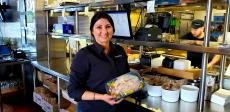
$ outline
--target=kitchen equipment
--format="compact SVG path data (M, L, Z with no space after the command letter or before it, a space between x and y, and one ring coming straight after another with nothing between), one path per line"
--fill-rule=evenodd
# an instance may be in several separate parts
M180 111L177 112L197 112L197 102L188 102L181 100L180 103Z
M163 67L159 67L157 68L153 68L152 71L162 74L168 75L171 76L179 77L181 78L195 80L193 79L198 79L200 75L201 70L199 69L191 69L183 71L184 70L177 70Z
M193 102L197 101L197 100L199 89L198 87L190 85L183 85L181 88L181 94L180 95L182 100L189 102Z
M151 66L152 62L153 57L154 58L157 58L161 55L157 54L149 54L145 53L145 54L141 56L140 61L141 65L144 65Z
M223 84L223 88L229 90L230 90L230 78L228 77L229 78L224 78Z
M140 59L140 64L142 65L151 66L151 56L147 55L142 55Z
M141 41L160 41L161 39L161 33L162 33L161 29L156 26L152 25L149 27L143 27L139 28L135 35L135 39Z
M175 60L174 63L173 68L179 70L186 70L191 68L191 61L184 59L177 59L179 60Z
M218 74L219 73L213 72L209 72L208 74L207 72L206 79L206 86L205 90L206 88L205 96L205 100L210 100L212 94L215 90L215 84Z
M200 86L200 79L196 79L194 80L188 80L188 85L190 85L198 87Z
M155 76L151 75L146 75L145 74L144 79L147 83L146 85L148 94L151 96L161 96L162 92L161 93L162 89L161 87L165 82L166 84L169 80L169 78L164 76L160 76L154 75Z
M147 97L146 100L147 103L148 101L148 106L153 108L158 109L160 106L161 108L161 103L159 102L163 102L162 101L161 97ZM164 100L164 102L165 102L165 101ZM157 112L157 111L156 110L156 112Z
M157 67L162 66L162 63L165 57L161 55L160 57L154 58L151 60L151 67L154 68L159 68Z
M162 63L162 66L168 68L173 68L173 64L175 59L170 57L165 57Z
M170 13L166 12L157 12L153 13L148 13L147 16L146 24L151 24L159 26L157 27L159 28L163 31L161 32L169 32L170 23L170 19L172 15Z
M179 99L180 89L174 90L167 90L163 88L162 89L162 98L164 101L171 102L177 102Z
M212 94L211 98L211 102L218 104L223 106L229 103L230 103L230 91L228 90L223 89L219 89L219 90Z
M162 111L163 112L179 112L180 107L178 106L180 106L179 103L180 102L168 102L163 100L161 103ZM158 106L158 108L159 108L159 107Z
M155 86L148 84L146 84L147 88L148 95L153 96L161 96L162 92L160 91L162 90L161 86Z

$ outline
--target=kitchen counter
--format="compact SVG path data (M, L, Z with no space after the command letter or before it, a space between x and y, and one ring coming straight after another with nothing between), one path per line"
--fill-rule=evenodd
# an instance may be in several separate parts
M192 103L186 102L182 100L178 101L179 102L170 103L162 100L161 97L154 97L148 96L147 98L140 101L139 104L140 105L145 108L155 111L160 112L194 112L198 111L198 103L196 102ZM42 71L46 73L64 80L68 82L69 78L70 66L70 59L68 58L60 58L56 59L46 60L32 61L32 65L37 69ZM230 104L229 104L225 106L221 106L217 104L207 101L205 101L205 112L230 112ZM135 103L136 101L132 98L127 98L128 101Z
M69 81L70 65L71 65L70 62L70 58L55 58L57 59L43 60L33 61L31 62L34 67L46 73L64 80L68 82Z
M172 102L174 103L167 102L161 99L161 97L155 97L149 96L145 99L141 100L140 105L143 107L156 112L197 112L198 110L198 102L188 102L181 100L180 100L176 102ZM204 112L230 112L230 104L223 106L221 106L217 104L213 103L209 101L205 101L205 103ZM127 98L127 100L134 103L135 101L135 100L131 98Z

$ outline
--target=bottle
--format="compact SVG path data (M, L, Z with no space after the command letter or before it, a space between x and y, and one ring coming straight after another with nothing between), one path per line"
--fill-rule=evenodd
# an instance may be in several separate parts
M48 6L48 0L44 0L44 7Z

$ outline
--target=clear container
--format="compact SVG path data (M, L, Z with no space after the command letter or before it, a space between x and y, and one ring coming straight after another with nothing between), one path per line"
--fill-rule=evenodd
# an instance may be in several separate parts
M144 81L143 79L138 72L134 71L131 71L131 72L124 74L118 77L111 80L112 81L107 82L105 86L108 94L109 94L115 97L115 100L120 100L118 99L124 98L144 88Z

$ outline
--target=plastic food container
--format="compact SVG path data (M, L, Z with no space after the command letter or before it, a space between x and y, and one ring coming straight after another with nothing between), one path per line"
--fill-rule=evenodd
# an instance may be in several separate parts
M190 85L183 85L181 88L181 99L184 101L190 102L194 102L197 101L199 89L198 87Z
M124 74L118 77L111 80L112 81L107 82L105 86L108 94L110 94L115 97L115 100L120 100L118 99L124 98L140 90L144 87L144 82L143 77L142 79L139 73L135 71L131 71L131 72Z
M161 96L162 92L161 91L161 86L155 86L147 84L146 83L148 95L153 96Z
M146 82L147 80L147 84L146 84L148 95L153 96L161 96L162 92L161 93L162 89L161 88L162 84L168 82L169 79L167 78L169 77L159 76L145 75L144 78Z
M191 68L191 61L183 59L177 59L179 60L175 60L174 63L173 68L179 70L186 70Z
M180 89L179 84L175 83L164 83L162 86L162 98L164 101L171 102L177 102L179 99Z
M180 90L179 89L177 90L167 90L162 88L162 98L164 101L171 102L177 102L179 100L179 96Z

